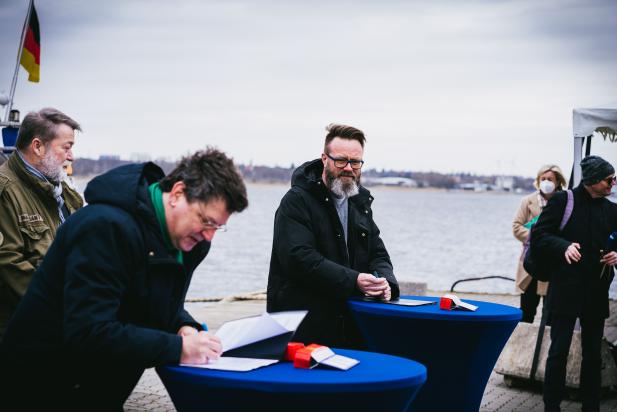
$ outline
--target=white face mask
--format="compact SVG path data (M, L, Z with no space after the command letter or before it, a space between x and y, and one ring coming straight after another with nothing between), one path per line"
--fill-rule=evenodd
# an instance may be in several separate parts
M555 185L552 181L548 180L544 180L540 182L539 187L541 192L545 194L549 194L553 193L555 189Z

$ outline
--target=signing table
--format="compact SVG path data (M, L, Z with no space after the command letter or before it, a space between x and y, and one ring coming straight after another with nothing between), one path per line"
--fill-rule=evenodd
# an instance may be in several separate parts
M160 367L157 371L178 411L252 411L306 411L317 412L350 410L372 412L405 411L426 379L426 368L419 363L408 359L376 353L338 349L333 350L338 354L356 359L361 362L347 371L334 370L321 367L310 369L296 369L291 362L283 362L247 372L231 372L176 366Z
M505 344L521 317L521 311L514 307L486 302L465 300L479 307L476 312L439 310L439 304L413 307L362 301L351 299L349 306L367 343L369 350L405 357L422 363L427 367L428 379L413 403L412 411L478 411L485 387L495 363ZM412 299L438 301L437 297L418 297L408 296Z

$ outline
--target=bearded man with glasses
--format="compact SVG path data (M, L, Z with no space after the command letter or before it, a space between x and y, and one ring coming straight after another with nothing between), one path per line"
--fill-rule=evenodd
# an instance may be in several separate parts
M566 365L576 319L580 318L582 345L582 359L580 381L580 389L583 411L599 411L602 360L601 355L601 342L604 330L604 323L609 314L608 291L614 276L613 266L617 264L617 253L614 244L608 239L617 229L617 205L605 198L610 195L615 184L615 168L599 156L588 156L581 161L582 181L573 191L573 208L569 220L561 231L559 227L567 206L567 192L560 192L551 197L541 214L533 230L531 247L535 256L541 256L553 269L546 301L551 321L551 343L547 359L544 386L544 396L545 412L559 411L565 385Z
M353 296L366 296L386 300L398 298L399 290L390 258L374 221L371 206L373 198L369 191L360 185L365 139L363 132L351 126L332 124L326 128L327 134L321 158L307 162L294 171L291 188L283 198L275 216L273 242L267 292L267 308L269 312L287 310L309 310L308 314L294 335L296 341L340 347L363 348L363 342L347 307L347 299Z

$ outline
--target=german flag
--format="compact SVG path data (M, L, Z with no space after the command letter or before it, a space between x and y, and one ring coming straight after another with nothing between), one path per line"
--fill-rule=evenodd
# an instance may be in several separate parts
M40 36L38 16L34 7L34 3L32 2L28 24L26 30L26 32L20 63L29 74L28 80L32 82L39 82L40 70Z

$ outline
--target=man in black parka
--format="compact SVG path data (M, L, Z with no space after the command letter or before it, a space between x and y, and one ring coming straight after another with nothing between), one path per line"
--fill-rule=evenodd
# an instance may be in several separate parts
M551 344L547 360L544 387L545 411L559 411L565 384L567 358L576 319L580 318L582 338L581 393L584 411L599 411L601 367L601 340L603 335L605 318L609 316L608 291L614 275L612 266L617 264L617 252L607 250L607 241L612 232L617 231L617 205L606 199L615 184L615 170L609 163L597 156L589 156L581 161L582 183L573 190L574 205L570 219L560 233L559 228L567 203L566 191L552 197L542 212L534 228L534 236L531 245L536 256L543 256L553 267L547 302L551 319Z
M232 161L219 151L209 149L187 157L167 176L153 163L124 165L92 180L84 193L88 206L72 215L60 229L9 325L0 350L0 388L4 393L0 400L7 410L120 410L146 368L180 363L204 363L219 356L221 348L219 339L205 332L184 308L184 300L194 269L205 258L216 230L223 228L231 213L241 211L248 205L245 186Z
M332 124L328 126L322 158L307 162L294 171L291 188L283 198L275 216L273 243L267 291L267 308L269 312L287 310L309 310L308 314L294 335L294 340L306 343L316 343L338 347L363 347L363 342L347 307L347 299L353 296L370 296L387 300L398 298L399 290L390 259L372 215L371 205L373 198L368 190L360 185L360 180L365 138L361 130L349 126Z

